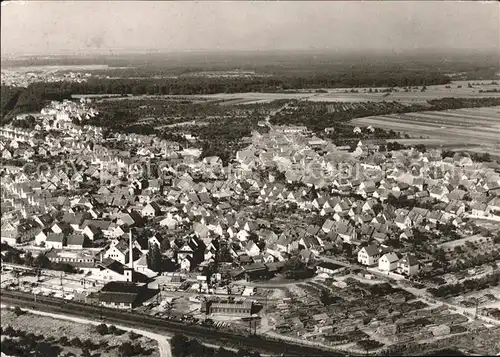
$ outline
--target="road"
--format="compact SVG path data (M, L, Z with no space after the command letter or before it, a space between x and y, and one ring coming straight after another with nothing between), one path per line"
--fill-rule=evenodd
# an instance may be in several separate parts
M160 354L161 357L172 357L170 344L168 340L171 337L152 332L120 325L114 325L118 328L127 331L132 331L136 333L147 337L157 341ZM46 312L30 309L23 309L26 311L33 314L50 317L56 319L71 321L82 324L87 324L98 325L102 323L101 321L97 321L65 315ZM1 306L2 309L10 307L3 304Z

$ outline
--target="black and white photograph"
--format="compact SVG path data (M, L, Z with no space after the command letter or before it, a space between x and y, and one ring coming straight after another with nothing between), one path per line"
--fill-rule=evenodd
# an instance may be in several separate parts
M1 1L0 210L1 214L0 283L1 357L129 357L500 356L500 1L385 0L349 1L68 1Z

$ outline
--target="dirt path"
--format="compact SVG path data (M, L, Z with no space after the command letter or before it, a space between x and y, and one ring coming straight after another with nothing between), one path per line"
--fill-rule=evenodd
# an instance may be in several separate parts
M168 340L171 336L166 336L139 329L118 325L114 325L118 328L127 331L132 331L157 341L160 354L161 357L172 357L170 344ZM83 324L87 324L98 325L103 322L89 320L80 318L57 314L50 313L39 311L27 309L22 309L32 314L33 314L51 317L55 319L65 320ZM1 309L8 308L8 307L4 305L1 305Z

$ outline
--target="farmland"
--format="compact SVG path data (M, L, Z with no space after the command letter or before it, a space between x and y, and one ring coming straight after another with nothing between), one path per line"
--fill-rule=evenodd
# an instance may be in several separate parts
M400 101L404 103L424 103L429 100L447 97L477 98L492 97L500 97L500 92L485 92L495 89L500 90L500 86L493 80L488 80L484 81L455 81L448 85L433 85L427 86L424 92L421 87L414 87L410 89L396 87L389 93L386 88L345 88L325 89L326 93L318 93L313 90L302 90L286 91L270 93L260 92L238 93L223 93L204 95L185 95L181 97L196 99L202 98L206 100L238 100L238 104L260 101L271 101L279 99L285 99L289 100L300 99L318 102L352 102L375 101ZM174 99L177 96L167 96Z
M404 132L414 137L420 137L441 140L442 144L457 143L459 141L461 146L473 144L481 145L481 148L475 148L475 151L488 152L492 155L500 155L500 106L495 107L483 108L472 108L433 112L424 112L373 116L354 119L351 123L355 125L366 126L370 125L387 129Z

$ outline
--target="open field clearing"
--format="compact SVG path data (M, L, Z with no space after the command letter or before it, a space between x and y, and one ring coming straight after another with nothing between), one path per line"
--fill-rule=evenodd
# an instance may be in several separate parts
M491 145L490 149L499 150L500 140L500 107L491 107L489 108L476 108L434 112L425 112L366 117L353 120L351 124L364 126L371 125L386 129L390 129L407 133L412 136L441 140L443 144L447 144L458 141L465 144Z
M308 98L310 101L330 101L334 102L339 101L384 101L419 102L424 102L429 100L447 97L463 97L470 98L493 97L500 97L500 85L492 85L490 81L483 81L481 85L472 85L472 83L480 83L476 81L470 81L472 88L468 87L469 82L466 81L454 82L448 86L442 85L428 86L425 92L421 92L421 88L406 92L399 87L398 92L393 92L388 95L380 92L383 88L378 88L379 93L375 93L373 88L372 93L368 92L370 88L355 88L359 93L344 93L351 90L345 88L328 90L328 93L322 94L316 94ZM494 90L495 88L498 92L484 92L487 90ZM457 86L463 86L460 88Z
M423 102L429 100L447 97L466 97L470 98L493 97L500 97L500 85L491 85L492 80L487 81L464 81L454 82L448 86L442 85L428 86L426 92L421 92L421 88L406 92L401 87L395 92L389 94L381 92L384 88L376 88L379 92L375 94L375 88L372 88L372 93L369 93L370 88L344 88L326 89L329 93L317 93L313 90L307 90L290 92L270 93L255 92L241 93L223 93L207 95L182 95L182 96L170 95L164 96L170 98L182 97L186 99L198 99L202 98L206 100L223 100L232 101L224 103L237 104L247 104L257 102L267 102L279 99L299 99L322 102L347 102L380 101ZM486 90L494 90L495 88L499 92L483 92ZM351 89L357 90L357 93L351 93ZM468 83L471 83L472 88L468 87Z
M429 86L423 93L420 87L415 87L407 92L402 88L395 88L394 93L382 92L388 88L325 88L326 93L318 93L313 89L306 89L278 92L223 93L202 95L198 94L188 95L140 95L115 98L113 100L153 99L186 100L197 102L218 102L222 105L229 105L263 103L281 99L290 100L307 100L317 102L348 102L385 101L399 101L403 103L424 103L429 100L448 97L479 98L491 97L500 98L500 87L494 79L486 81L459 81L453 82L449 85L437 85ZM76 67L68 66L46 66L60 71L65 70L88 69L84 66ZM92 96L76 94L72 96L77 99L83 96ZM95 95L95 97L104 96L102 97L115 96L106 94L107 95ZM106 69L112 69L103 65ZM495 89L498 92L490 92ZM470 82L471 87L467 86Z

